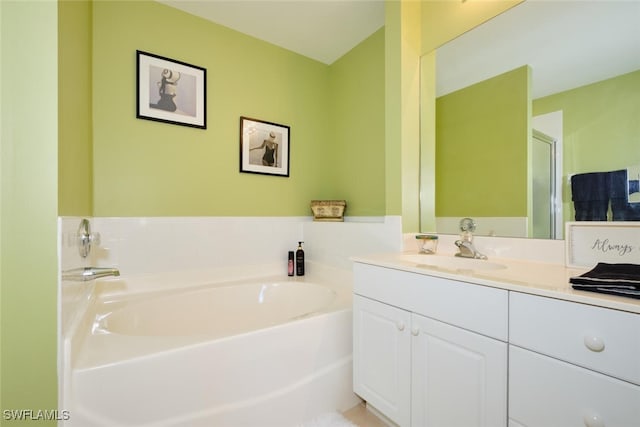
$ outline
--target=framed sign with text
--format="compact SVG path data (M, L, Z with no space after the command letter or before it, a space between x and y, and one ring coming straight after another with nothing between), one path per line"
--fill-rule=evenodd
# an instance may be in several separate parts
M590 221L586 222L566 222L565 242L566 262L567 267L594 267L598 262L615 263L625 263L640 264L640 222L611 222Z

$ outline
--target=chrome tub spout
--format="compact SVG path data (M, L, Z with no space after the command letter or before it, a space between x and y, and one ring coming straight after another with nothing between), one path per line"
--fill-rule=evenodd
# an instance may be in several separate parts
M78 268L65 271L62 274L62 280L81 281L86 281L112 276L120 276L119 270L114 268L86 267Z

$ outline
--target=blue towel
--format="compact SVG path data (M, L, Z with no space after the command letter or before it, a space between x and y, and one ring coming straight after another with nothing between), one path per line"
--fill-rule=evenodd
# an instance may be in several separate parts
M629 203L628 198L631 188L629 188L628 182L627 169L609 172L610 177L609 181L610 185L610 191L612 215L613 221L640 221L640 204L636 203Z
M608 172L595 172L591 173L583 173L572 176L571 183L572 199L574 203L576 221L606 221L609 202L609 195L610 185Z

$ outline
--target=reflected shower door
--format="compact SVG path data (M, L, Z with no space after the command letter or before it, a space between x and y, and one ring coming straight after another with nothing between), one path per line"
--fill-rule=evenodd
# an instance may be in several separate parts
M556 234L556 209L555 205L556 201L556 169L555 165L556 159L556 141L551 137L534 129L532 141L532 230L531 237L546 239L555 238Z

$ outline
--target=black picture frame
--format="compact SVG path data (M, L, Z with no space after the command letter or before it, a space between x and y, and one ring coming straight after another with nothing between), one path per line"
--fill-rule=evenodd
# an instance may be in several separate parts
M262 120L241 116L240 121L240 172L289 177L290 165L290 126Z
M137 73L136 86L137 93L136 100L136 118L198 128L206 130L206 69L201 67L147 52L136 50L136 69Z

